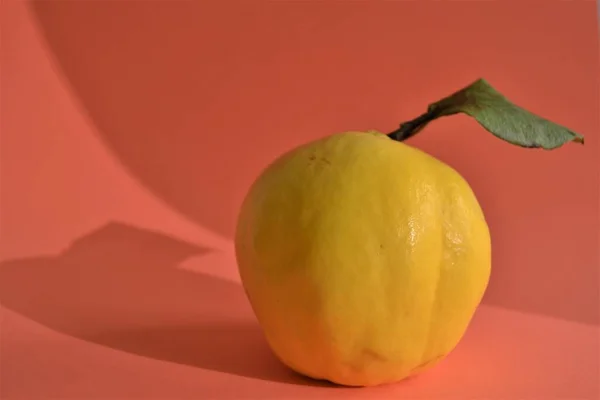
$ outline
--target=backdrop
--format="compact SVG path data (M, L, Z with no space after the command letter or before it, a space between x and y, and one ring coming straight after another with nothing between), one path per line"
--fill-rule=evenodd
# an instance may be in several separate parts
M554 337L573 344L586 360L578 359L568 371L598 372L599 282L599 47L596 2L588 0L531 2L487 1L305 2L301 1L203 2L130 1L28 2L7 0L2 3L1 234L0 297L4 319L2 333L3 395L118 396L150 390L112 373L109 364L177 379L185 375L161 364L143 363L135 355L187 365L199 359L203 369L255 378L261 368L234 360L249 348L271 374L261 380L287 382L287 377L269 356L238 283L231 242L237 210L248 186L265 165L288 148L337 131L368 129L392 130L400 122L422 113L428 104L482 76L521 106L586 135L586 146L570 144L551 152L517 148L497 139L465 116L438 120L409 142L453 166L470 182L487 216L493 239L493 275L484 302L497 317L485 316L486 325L524 318L521 335L535 337L560 325ZM174 395L171 385L150 384L153 392L175 397L197 392L197 371L189 370ZM588 395L597 389L591 380L561 381L567 395ZM230 351L229 356L205 351L195 355L186 350L195 343L219 341ZM85 373L76 365L97 356L98 369ZM540 382L570 374L557 368L539 376ZM189 328L199 314L213 322ZM75 349L70 360L57 343ZM178 348L166 346L165 339L178 337ZM52 342L54 347L30 347L32 342ZM109 348L128 354L121 360ZM489 366L490 379L501 374ZM560 336L571 330L581 336ZM518 345L506 342L507 351Z

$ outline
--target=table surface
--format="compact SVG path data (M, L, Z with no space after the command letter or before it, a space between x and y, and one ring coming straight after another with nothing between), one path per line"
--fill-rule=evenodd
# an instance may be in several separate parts
M549 159L539 155L532 169L542 198L555 187L543 168L559 168L572 184L572 190L557 200L566 210L561 223L588 221L580 242L569 242L555 263L557 272L532 291L552 303L548 308L522 291L510 308L481 305L464 339L449 357L426 374L397 384L373 388L354 389L320 385L293 374L272 357L240 286L231 241L168 203L169 180L161 198L125 166L97 135L97 128L56 67L24 1L4 1L3 6L3 59L2 94L11 100L3 102L2 139L2 233L0 263L0 399L7 399L339 399L454 399L599 400L600 326L514 310L520 304L590 320L590 304L584 298L594 290L594 283L563 279L567 288L585 287L582 297L571 291L556 293L567 303L551 298L572 259L568 255L593 245L593 227L588 222L598 202L572 203L574 196L592 195L577 178L597 163L597 153L581 153L569 146ZM503 228L505 242L511 231L528 230L523 249L498 263L511 274L496 273L497 285L514 285L516 277L533 283L548 264L535 265L531 249L545 246L528 229L533 224L554 229L544 218L527 219L523 198L512 194L501 199L487 198L492 211L508 201L523 212L521 223ZM546 66L534 75L531 64L555 56L550 43L536 55L525 50L535 39L528 39L517 52L526 62L498 57L490 49L475 70L484 69L501 81L505 70L528 79L539 78L540 88L555 78ZM591 17L582 22L580 32L570 29L594 7L584 2L550 2L542 17L529 5L529 16L539 20L567 14L564 38L557 33L552 41L581 44L594 29ZM498 11L475 2L447 2L464 8L465 18L485 12L488 19L473 23L506 52L523 41L516 33L503 43L498 24L486 29L498 12L507 18L513 15L506 2L493 2ZM344 31L330 23L339 13L332 4L312 23L326 35L372 28L360 24L360 8L348 11ZM556 56L551 63L561 72L579 71L592 77L592 56L574 45L564 45L580 63ZM366 110L360 101L347 114L373 115L382 119L394 115L396 94L370 85L366 79L362 89L374 99L386 92L389 107ZM414 1L402 8L411 15L434 18L453 39L469 40L469 32L446 22L442 1L434 14L417 7ZM590 129L598 125L582 107L564 113ZM44 14L58 22L54 34L63 39L61 14L51 7ZM367 51L394 52L390 44L361 44ZM428 70L424 73L448 89L454 86L441 74ZM291 144L275 139L261 142L273 152ZM78 4L128 4L124 19L138 2L82 2ZM400 60L380 72L396 76ZM593 258L588 251L576 263L588 266ZM280 65L298 63L289 51ZM514 20L516 32L525 32L529 25ZM156 4L156 21L169 8ZM284 118L317 112L309 107ZM506 151L518 166L524 156ZM557 83L560 92L569 94L569 83ZM129 89L138 91L136 76L132 75ZM269 29L257 30L257 38L270 36ZM193 215L209 219L212 208ZM285 87L302 95L301 84ZM183 16L174 12L166 16L176 22ZM501 70L485 69L494 59ZM493 177L506 186L515 180ZM460 76L458 63L448 76ZM490 137L483 157L495 145ZM448 61L455 50L443 48ZM530 181L524 177L519 184L525 190ZM519 265L527 264L528 273L519 273ZM545 263L552 263L552 253L544 254ZM346 47L348 60L352 60L352 45ZM76 2L53 2L68 8ZM335 126L333 116L322 129ZM222 193L214 200L217 205L224 203ZM294 14L278 7L282 17ZM151 168L154 158L149 157L144 167ZM555 103L554 112L559 113L563 103ZM548 24L541 27L546 32L555 32ZM229 82L229 91L242 81ZM589 267L583 276L596 276ZM430 93L417 100L424 105ZM254 65L256 74L268 73ZM577 313L579 303L589 308ZM83 15L98 15L83 9ZM353 121L367 125L367 119ZM218 65L207 64L217 72Z
M314 399L318 398L371 399L393 398L452 399L598 399L599 331L597 327L526 314L485 305L479 309L465 337L453 353L430 372L398 384L373 388L357 389L323 386L293 375L271 355L235 276L235 266L231 251L208 252L170 237L116 222L105 227L59 255L24 259L3 264L0 273L2 309L2 398L113 399L137 398L170 399ZM131 249L131 243L145 246L143 256ZM142 267L146 278L139 280Z

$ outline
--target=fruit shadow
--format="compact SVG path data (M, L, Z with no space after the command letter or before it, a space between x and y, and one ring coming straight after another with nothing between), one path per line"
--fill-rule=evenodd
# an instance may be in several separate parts
M317 384L294 373L281 364L271 352L252 313L241 285L215 277L178 268L176 266L188 257L205 254L210 250L157 233L118 223L110 223L73 242L71 246L58 255L7 261L0 264L0 300L3 306L59 332L94 343L141 356L262 380L299 384Z

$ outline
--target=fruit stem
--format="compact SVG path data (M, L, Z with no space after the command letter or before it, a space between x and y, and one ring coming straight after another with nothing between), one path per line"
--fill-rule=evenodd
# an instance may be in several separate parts
M413 136L423 129L428 123L440 116L439 110L435 109L432 109L414 119L400 124L400 127L396 130L387 134L388 137L394 140L401 142Z

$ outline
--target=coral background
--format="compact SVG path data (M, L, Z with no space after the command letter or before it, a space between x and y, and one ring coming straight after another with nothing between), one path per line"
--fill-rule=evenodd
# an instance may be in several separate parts
M309 398L382 398L404 396L414 398L598 398L600 313L599 208L599 46L596 1L398 1L394 2L210 1L2 1L0 185L0 300L2 317L0 349L0 398L44 399L191 398L222 399ZM493 273L489 290L463 342L450 357L426 375L396 385L365 390L325 387L295 376L277 362L267 348L239 284L231 242L237 207L253 178L274 157L293 146L330 133L358 129L392 130L402 121L422 113L428 103L446 95L482 76L516 103L586 135L586 146L571 144L550 152L517 148L495 138L465 116L438 120L409 142L455 167L471 184L485 211L493 236Z

